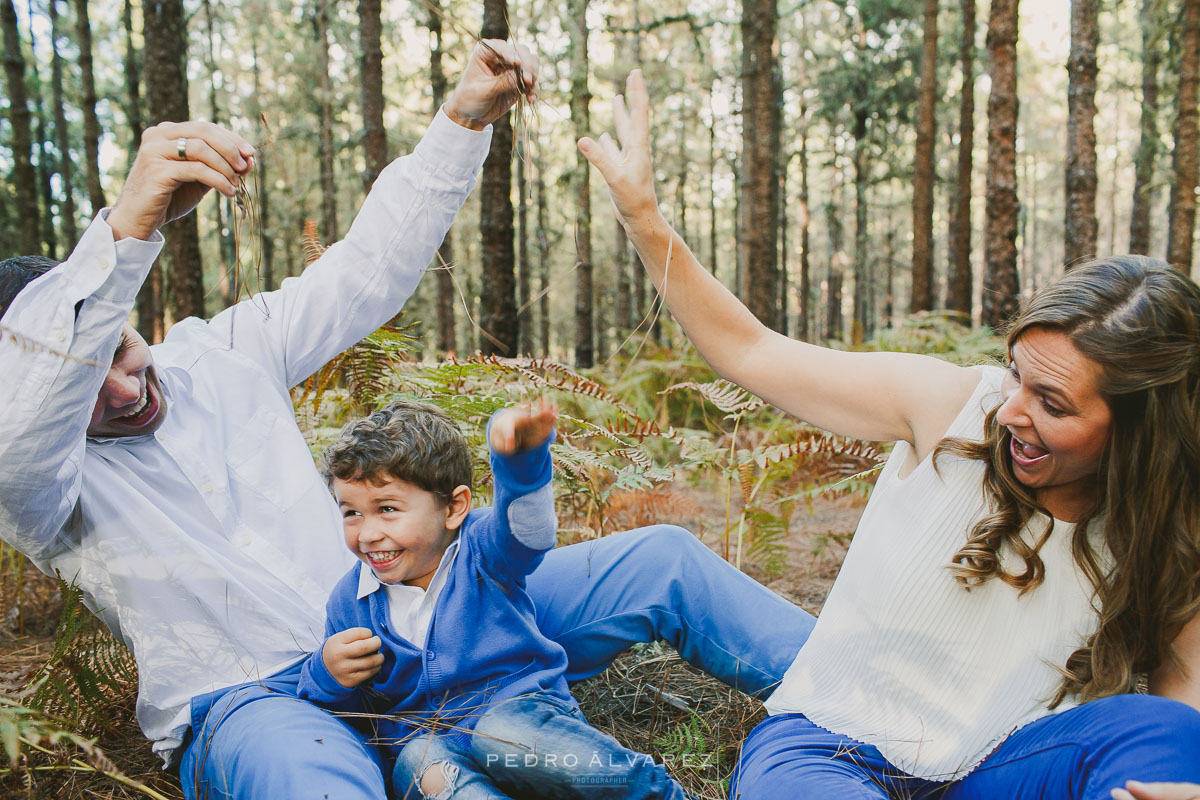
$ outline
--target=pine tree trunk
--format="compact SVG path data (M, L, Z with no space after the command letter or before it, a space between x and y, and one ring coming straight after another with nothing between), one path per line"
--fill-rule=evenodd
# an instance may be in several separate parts
M957 170L951 227L950 263L947 287L946 309L960 312L971 317L973 296L971 258L971 212L974 133L974 59L976 24L975 0L961 0L963 31L960 47L960 59L963 82L959 119L959 138Z
M33 92L35 129L33 134L37 147L37 158L36 171L40 200L39 217L41 221L41 235L46 255L51 258L57 258L57 242L54 222L55 216L55 207L53 187L53 161L49 149L51 137L45 115L42 92L44 85L40 73L40 65L36 59L37 47L33 9L29 8L29 25L31 33L31 50L34 55L33 70L34 84L37 90Z
M52 87L54 107L55 142L59 152L61 188L63 199L60 209L60 214L64 237L70 248L78 240L77 215L73 185L73 166L70 151L71 138L66 119L63 88L63 61L58 49L59 19L57 11L58 0L49 0L48 4L51 18L52 70Z
M1163 0L1143 0L1140 15L1142 30L1142 96L1140 118L1140 139L1135 161L1135 181L1131 214L1129 252L1137 254L1149 254L1152 231L1151 213L1154 202L1154 173L1159 151L1158 110L1159 79L1165 23L1163 16Z
M1184 0L1181 16L1182 28L1179 33L1181 46L1177 113L1168 227L1167 261L1190 274L1193 263L1193 246L1196 215L1197 159L1197 103L1198 69L1200 65L1200 0Z
M98 152L101 130L96 112L97 96L95 86L92 47L92 37L87 5L87 0L75 0L76 29L78 41L82 96L81 100L84 124L84 139L86 163L86 180L90 204L93 215L106 205L98 164Z
M1065 260L1068 268L1081 261L1094 257L1096 253L1098 223L1095 206L1097 185L1094 119L1096 112L1095 100L1097 69L1096 51L1098 44L1098 0L1071 0L1071 49L1067 64L1069 78L1066 186L1065 197Z
M323 242L328 245L338 240L337 202L333 124L333 104L334 94L330 73L329 32L329 5L336 0L315 0L313 23L317 54L317 89L316 96L319 121L319 140L318 155L322 204L322 218L321 233Z
M362 52L360 65L364 119L363 138L366 168L363 177L365 190L369 191L375 180L388 162L388 146L383 117L384 110L381 33L381 0L359 0L358 7L360 37Z
M934 182L935 178L934 147L936 132L937 70L938 0L925 0L923 38L914 178L913 213L913 256L910 312L933 310L933 256L932 227Z
M573 184L576 200L575 242L577 254L575 316L575 365L581 369L594 366L595 355L593 267L591 245L590 166L582 154L577 151ZM586 19L588 0L568 0L566 21L569 35L569 55L571 78L571 116L576 140L590 134L590 93L588 85L588 31Z
M262 261L262 284L264 291L270 291L276 288L274 264L274 250L275 242L273 233L270 200L271 196L269 172L270 168L271 148L259 146L255 159L255 168L257 175L255 182L258 188L258 234ZM261 72L258 53L257 35L251 45L254 95L251 107L254 115L254 124L258 142L262 143L267 133L263 119Z
M217 195L213 204L216 221L216 229L221 259L221 285L224 304L227 308L237 301L240 286L247 283L251 277L241 274L235 263L236 249L233 234L235 220L228 199ZM205 47L205 65L209 76L208 95L210 120L218 125L223 124L218 104L215 56L214 51L215 29L211 0L202 0L206 28ZM252 41L252 58L257 61L256 55L257 43ZM225 224L228 209L229 225ZM269 287L262 286L263 291Z
M524 316L518 322L519 344L519 353L527 356L533 354L532 312L530 307L532 278L527 239L528 231L528 184L526 169L530 155L519 142L516 148L518 210L517 217L517 252L518 298L517 311L519 317Z
M549 284L549 240L547 234L547 206L543 159L537 157L534 161L535 173L535 190L539 288L538 295L540 299L537 304L538 314L539 348L547 358L551 355L549 300L547 295Z
M163 121L186 121L189 117L186 63L188 48L185 11L182 0L157 0L144 6L145 57L148 115L155 123ZM164 249L167 263L167 312L172 320L205 315L203 274L196 214L190 214L164 227L163 232L166 242Z
M436 347L441 354L453 353L457 350L455 327L455 295L454 280L451 270L454 264L452 229L447 231L435 260L436 310ZM428 0L428 25L433 43L430 58L430 69L433 105L435 115L443 104L448 82L442 65L442 24L439 0Z
M854 276L855 280L850 340L852 344L860 344L872 335L874 278L869 257L867 188L869 180L866 147L868 109L861 107L855 110L854 135L855 139L853 160L855 189Z
M142 102L140 94L140 85L141 65L133 39L132 0L125 0L123 8L123 25L125 36L124 69L127 98L125 110L131 128L130 163L140 146L141 135L144 128Z
M842 222L841 197L843 186L843 172L836 154L833 165L835 175L829 201L825 208L828 231L829 255L827 274L827 290L824 338L828 340L841 340L844 333L844 326L842 313L844 269L846 258L844 247L844 227Z
M26 254L41 254L42 247L39 237L39 214L35 171L32 159L32 137L25 79L25 66L20 47L18 20L12 0L0 0L0 24L3 28L4 45L4 64L9 103L9 113L12 130L11 152L14 163L13 177L16 199L16 213L20 221L20 249Z
M494 122L489 154L484 164L480 194L481 264L480 311L479 322L482 328L481 350L486 354L515 356L519 343L519 321L517 315L514 240L514 212L512 200L512 162L513 136L510 112ZM509 34L507 15L507 0L485 0L482 38L508 39Z
M779 206L778 185L781 115L781 91L776 51L778 12L776 0L742 0L742 94L743 140L742 213L745 256L745 302L752 313L766 325L776 330L781 329L778 295L778 228Z
M1018 219L1018 209L1015 140L1018 110L1016 51L1019 0L993 0L988 27L987 41L991 87L988 103L988 150L985 245L986 262L982 301L982 323L997 329L1019 309L1016 242Z

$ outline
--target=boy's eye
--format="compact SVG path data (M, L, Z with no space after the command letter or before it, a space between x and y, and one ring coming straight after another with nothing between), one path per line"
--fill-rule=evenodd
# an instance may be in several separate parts
M356 516L359 516L359 512L352 509L343 509L343 517L348 518Z
M379 508L381 513L386 513L398 511L395 507L389 506L383 506Z

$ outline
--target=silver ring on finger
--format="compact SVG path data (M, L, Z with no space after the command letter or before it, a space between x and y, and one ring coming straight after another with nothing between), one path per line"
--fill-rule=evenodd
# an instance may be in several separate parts
M188 139L187 138L181 137L176 140L177 150L177 155L179 159L185 161L189 160L186 151Z

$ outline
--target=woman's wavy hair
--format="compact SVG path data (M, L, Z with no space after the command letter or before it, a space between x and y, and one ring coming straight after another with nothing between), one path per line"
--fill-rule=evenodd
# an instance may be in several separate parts
M1101 366L1100 392L1114 414L1109 439L1096 475L1096 503L1075 528L1072 545L1073 557L1094 588L1099 624L1096 633L1067 659L1053 707L1072 694L1084 701L1133 690L1139 675L1169 661L1181 666L1170 645L1185 624L1200 612L1200 287L1178 269L1149 258L1131 255L1098 259L1073 268L1059 280L1035 294L1007 331L1008 352L1032 328L1062 333L1082 354ZM1050 534L1050 527L1030 545L1020 533L1035 511L1050 515L1016 478L1008 451L1010 435L993 410L986 416L983 442L946 438L935 449L935 457L946 454L981 460L986 464L984 487L992 511L976 524L950 567L967 588L996 577L1025 593L1044 580L1044 567L1038 552ZM1021 573L1008 572L1001 564L1000 552L1006 546L1025 563ZM1109 555L1093 547L1102 541Z

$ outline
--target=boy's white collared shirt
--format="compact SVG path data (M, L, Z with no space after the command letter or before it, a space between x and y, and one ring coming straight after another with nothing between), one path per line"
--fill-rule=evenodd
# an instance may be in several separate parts
M437 601L445 585L459 548L459 539L455 538L446 549L428 589L402 584L386 584L379 581L369 567L360 568L357 598L361 599L382 587L386 590L389 606L389 617L393 633L419 648L425 646Z

